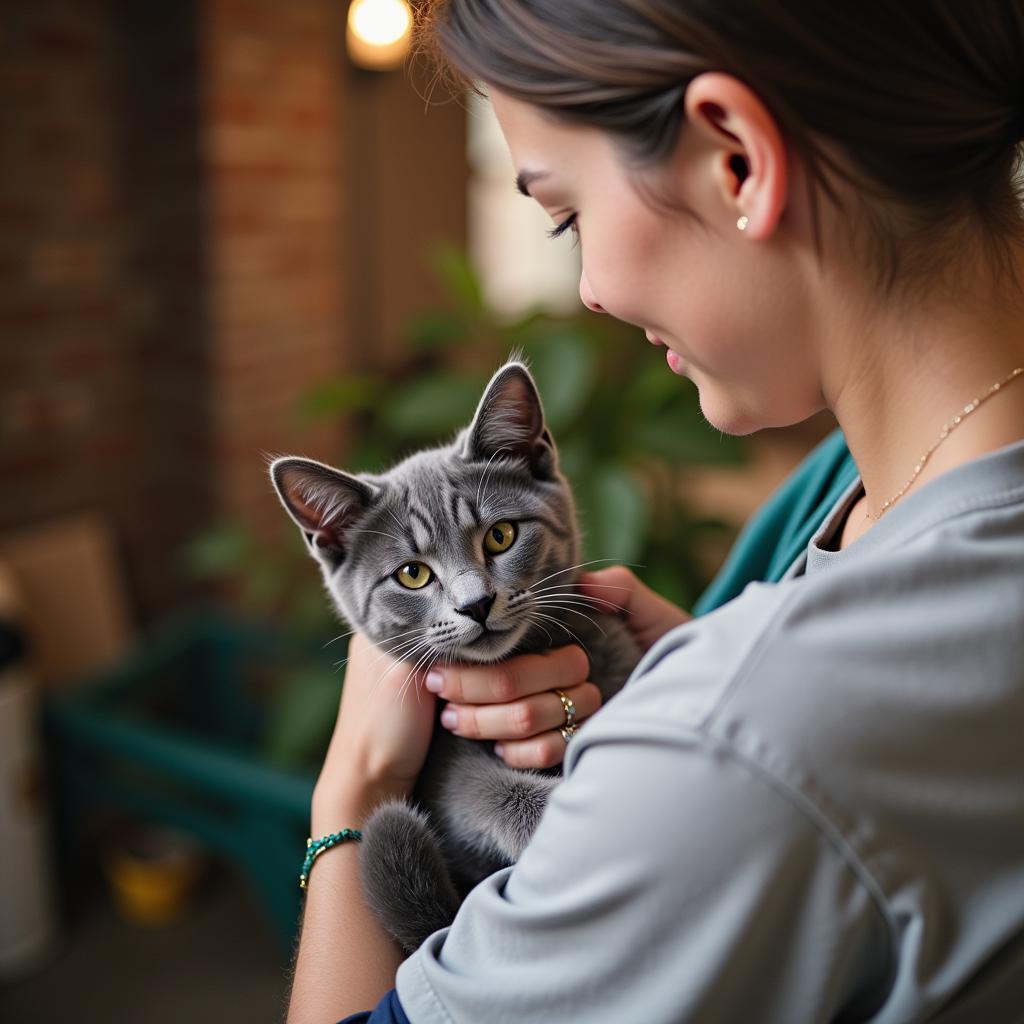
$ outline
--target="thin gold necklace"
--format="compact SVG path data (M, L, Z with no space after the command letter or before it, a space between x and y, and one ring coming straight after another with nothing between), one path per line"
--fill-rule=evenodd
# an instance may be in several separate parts
M868 518L877 521L891 505L901 497L913 483L921 472L930 456L934 451L964 419L974 411L989 398L1016 378L1024 373L1024 367L1018 367L1003 380L992 385L986 394L974 400L964 407L962 411L944 426L938 438L920 459L911 477L899 492L882 506L877 515L873 515L865 508L865 513Z

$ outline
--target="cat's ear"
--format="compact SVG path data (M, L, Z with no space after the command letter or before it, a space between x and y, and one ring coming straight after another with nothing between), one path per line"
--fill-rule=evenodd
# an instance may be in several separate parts
M286 510L305 535L314 555L322 555L333 564L341 563L346 551L346 533L354 521L370 507L379 495L379 489L373 485L314 460L291 457L277 458L270 464L270 476L278 496Z
M519 456L526 459L534 475L543 479L550 479L557 470L557 453L551 436L546 427L541 400L535 382L524 363L513 361L507 363L496 372L487 386L466 436L464 453L467 458L486 461L500 453L513 457Z

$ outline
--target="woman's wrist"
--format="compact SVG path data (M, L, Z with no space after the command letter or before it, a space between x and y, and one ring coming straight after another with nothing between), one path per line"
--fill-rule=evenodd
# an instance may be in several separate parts
M336 781L322 775L314 789L311 807L311 835L315 839L343 828L361 829L366 819L376 806L388 800L405 798L411 793L412 786L405 783L357 778L350 775Z

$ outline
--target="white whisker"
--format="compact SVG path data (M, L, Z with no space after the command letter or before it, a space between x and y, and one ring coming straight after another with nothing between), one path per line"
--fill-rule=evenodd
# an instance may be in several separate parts
M530 584L528 589L533 589L536 585L563 573L588 565L595 564L599 562L617 561L617 559L611 558L603 558L583 562L563 569L549 575ZM644 568L644 566L638 566L632 563L620 563L631 567Z
M555 645L553 639L545 626L528 613L526 614L525 620L529 626L535 625L544 631L551 645Z
M411 640L397 645L390 650L382 645L400 637L415 633L422 635L425 631L426 627L420 627L406 633L398 634L392 637L386 638L378 643L373 644L385 654L393 654L402 647L414 642L420 637L415 637ZM339 667L351 660L351 656L334 663L334 667Z
M628 591L632 588L613 585L607 585L591 583L573 582L562 582L547 588L539 588L536 592L542 592L546 590L555 589L560 586L575 587L590 587L606 589L616 589Z
M558 619L554 617L534 610L533 614L551 621L566 631L569 635L573 637L590 657L590 653L584 642L565 624Z
M564 604L554 601L537 602L544 606L565 611L572 614L576 614L589 620L603 635L607 635L604 629L590 616L582 612L576 611Z
M375 692L377 688L390 673L400 666L406 666L408 663L405 659L419 656L420 652L429 647L431 642L428 638L420 641L411 650L404 653L402 660L397 660L377 679L371 692Z
M568 592L555 590L555 592L548 592L544 591L531 595L534 600L546 600L547 598L558 597L572 598L579 601L603 605L605 609L594 609L598 610L613 609L615 613L626 611L620 606L602 598L593 597L575 592Z
M485 482L493 461L501 452L510 450L508 446L503 446L495 451L490 458L481 477L478 487L476 498L476 504L479 509L481 505L481 494Z
M375 534L388 537L394 540L401 545L405 546L408 542L392 534L381 531L365 529L354 529L346 531L348 533L360 533Z

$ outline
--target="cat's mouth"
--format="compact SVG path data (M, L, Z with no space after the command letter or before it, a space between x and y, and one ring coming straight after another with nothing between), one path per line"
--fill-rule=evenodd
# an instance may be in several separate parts
M469 659L473 660L480 658L490 661L503 657L515 642L517 638L511 635L517 632L516 627L500 630L483 627L481 632L474 638L461 643L460 648Z
M494 638L502 636L511 632L511 629L500 630L490 629L483 625L481 633L473 640L462 645L467 647L476 645L484 641L490 641Z

